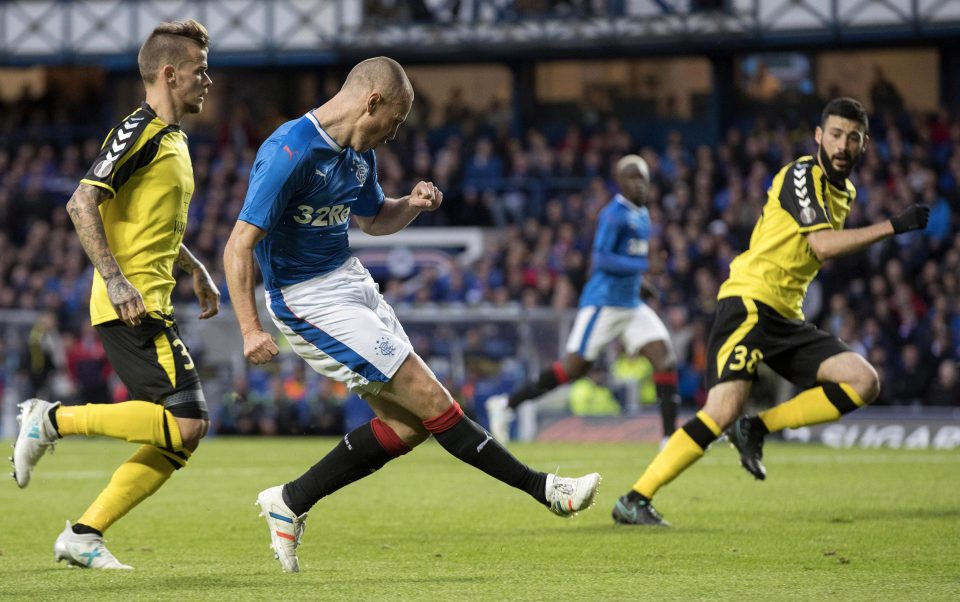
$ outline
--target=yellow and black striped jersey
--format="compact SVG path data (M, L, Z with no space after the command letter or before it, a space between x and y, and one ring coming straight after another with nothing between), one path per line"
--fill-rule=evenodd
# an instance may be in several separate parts
M821 264L807 242L805 234L822 229L842 229L856 196L855 186L846 179L842 188L830 181L814 157L804 156L782 168L773 180L763 212L752 233L748 249L731 261L729 277L720 288L718 298L745 297L763 302L787 318L803 319L802 303L809 285L820 269Z
M168 315L172 313L171 293L176 281L172 274L173 264L179 252L186 224L190 200L194 189L193 172L185 135L178 126L164 123L145 102L140 107L109 132L97 158L81 182L104 189L112 196L99 206L109 246L125 276L141 292L147 312L158 311ZM108 298L102 276L95 271L91 294L90 311L92 323L98 324L119 318Z

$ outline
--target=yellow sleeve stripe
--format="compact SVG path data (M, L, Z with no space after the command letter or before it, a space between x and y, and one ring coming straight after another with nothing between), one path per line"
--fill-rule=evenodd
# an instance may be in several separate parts
M116 128L112 128L108 133L102 143L100 149L102 150L110 142L111 138L116 130Z
M108 191L112 195L110 196L115 196L116 192L111 186L105 183L91 180L84 178L79 182L102 188Z
M800 227L797 232L803 233L807 233L820 230L828 229L832 229L832 225L828 223L819 223L821 224L816 224L806 227Z

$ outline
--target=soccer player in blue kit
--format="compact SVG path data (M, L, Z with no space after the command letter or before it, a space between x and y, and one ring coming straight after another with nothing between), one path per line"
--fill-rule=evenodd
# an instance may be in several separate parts
M254 252L264 278L267 305L275 323L297 353L319 373L342 382L368 402L377 417L344 436L337 446L296 480L261 491L257 499L271 534L271 544L284 572L300 571L296 553L308 510L320 499L355 481L365 477L432 436L453 456L528 494L560 516L570 516L592 504L601 476L595 472L576 479L535 471L515 458L483 429L468 417L413 349L391 307L384 300L370 274L350 252L347 229L351 215L366 234L387 235L405 228L420 212L438 209L443 195L431 182L418 182L408 196L386 199L378 181L374 147L393 138L412 107L413 89L402 67L392 59L378 56L355 65L338 93L323 105L279 127L260 147L251 174L246 199L223 256L230 297L242 332L245 357L254 364L268 363L279 352L275 339L260 327L254 295Z
M510 395L496 395L487 399L486 404L491 433L502 442L508 441L510 424L516 407L529 400L537 398L565 383L574 381L588 373L603 349L620 336L628 354L645 356L651 362L663 424L664 438L673 434L680 400L677 390L676 358L666 327L653 310L641 300L642 278L648 267L648 244L651 226L646 204L650 181L649 170L645 161L637 155L626 155L615 166L615 178L620 190L600 212L593 244L591 275L580 296L578 313L567 343L567 355Z

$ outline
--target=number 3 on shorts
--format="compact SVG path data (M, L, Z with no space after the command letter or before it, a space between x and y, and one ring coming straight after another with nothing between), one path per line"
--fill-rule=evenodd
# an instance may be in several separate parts
M757 363L763 359L763 353L758 349L749 350L745 345L738 345L733 349L732 356L733 356L728 366L731 371L740 371L745 368L748 373L752 374L756 372Z
M175 338L172 342L172 346L178 348L185 361L184 366L184 370L190 370L194 368L194 364L190 355L185 345L179 338Z

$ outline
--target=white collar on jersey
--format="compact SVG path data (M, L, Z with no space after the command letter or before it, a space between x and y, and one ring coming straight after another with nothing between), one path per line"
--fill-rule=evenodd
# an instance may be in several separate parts
M313 110L306 112L305 117L307 118L312 122L319 133L330 146L338 153L343 150L323 129L316 118L313 114Z
M637 205L632 202L621 194L617 193L615 196L615 200L622 204L623 204L633 211L640 211L642 208L642 206Z

